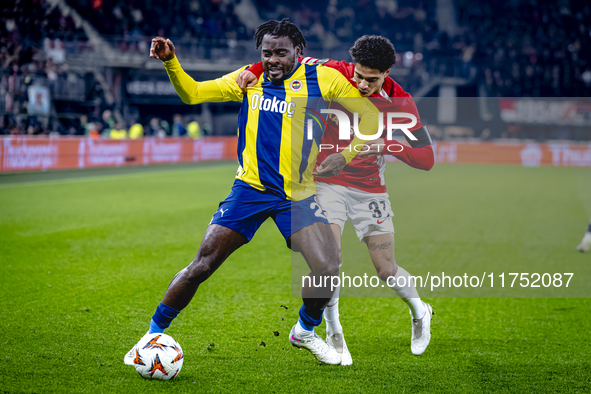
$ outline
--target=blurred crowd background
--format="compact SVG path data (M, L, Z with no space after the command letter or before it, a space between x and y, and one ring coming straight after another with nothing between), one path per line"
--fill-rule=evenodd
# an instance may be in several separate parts
M217 135L234 135L238 103L205 104L196 106L182 105L158 61L148 58L150 39L158 34L174 40L182 65L196 80L213 79L260 58L252 40L254 29L265 20L288 17L301 28L308 42L306 56L350 60L348 50L357 38L365 34L384 35L392 41L397 51L397 63L390 75L418 100L424 97L521 98L588 98L591 93L591 3L571 0L546 1L540 0L488 2L461 0L304 0L294 3L258 0L5 0L0 7L0 134L57 135L83 135L122 138ZM433 133L438 138L553 138L591 140L588 128L564 127L557 133L537 132L536 128L498 122L492 127L468 127L466 133Z

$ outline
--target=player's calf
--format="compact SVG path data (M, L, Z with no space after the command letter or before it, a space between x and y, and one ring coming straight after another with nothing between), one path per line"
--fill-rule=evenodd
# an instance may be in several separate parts
M188 282L189 285L197 286L207 280L215 271L213 267L212 261L205 259L198 255L183 271L181 276L184 281Z

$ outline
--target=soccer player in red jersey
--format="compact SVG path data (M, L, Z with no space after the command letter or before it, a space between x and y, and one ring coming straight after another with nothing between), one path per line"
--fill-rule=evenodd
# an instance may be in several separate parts
M300 57L299 62L313 64L319 63L339 71L357 88L362 96L369 97L380 112L406 112L416 116L416 124L408 129L414 138L404 134L411 147L403 146L396 141L382 138L367 143L368 149L363 151L336 176L328 177L315 177L318 200L328 219L339 247L339 258L342 262L341 236L347 217L354 227L358 238L367 245L370 256L380 279L386 283L409 306L412 322L411 352L416 355L423 354L430 341L430 325L433 312L431 306L420 299L410 274L396 263L394 256L394 232L391 206L386 189L384 174L386 163L383 155L390 154L414 168L430 171L434 163L431 137L421 122L413 98L388 75L391 67L396 63L394 46L387 38L378 36L363 36L357 40L350 51L354 63L326 59L320 60L308 57ZM342 355L341 365L352 365L352 358L347 348L339 318L338 305L339 290L337 290L324 311L327 328L327 343L337 349ZM327 127L321 142L321 147L317 160L317 168L322 168L321 163L327 156L348 145L348 141L339 140L339 127L333 116L328 116ZM241 88L251 87L257 84L262 73L262 66L258 62L239 75L237 82ZM330 108L340 110L350 115L340 104L331 104Z

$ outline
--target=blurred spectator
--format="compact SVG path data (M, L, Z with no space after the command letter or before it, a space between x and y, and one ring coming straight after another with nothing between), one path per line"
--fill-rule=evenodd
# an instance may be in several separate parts
M38 135L43 133L43 130L39 124L30 124L27 129L27 134L30 135Z
M135 123L130 127L129 132L129 138L134 139L142 138L144 135L144 130L143 126L139 123Z
M100 123L96 122L92 123L89 123L89 132L88 136L94 139L96 139L100 138L100 131L96 129L98 129L97 125L100 125Z
M93 122L93 130L96 136L101 136L107 131L103 130L103 123L99 121L95 121L97 122ZM108 136L109 135L105 136L108 137ZM92 134L92 131L91 132Z
M13 135L20 135L25 134L24 129L21 125L13 124L14 125L9 126L9 130L8 134Z
M207 121L200 125L200 135L203 136L208 136L212 135L213 131L212 130L212 125L208 122Z
M172 133L169 122L164 119L161 119L161 122L160 122L162 130L164 130L165 136L171 136L172 134Z
M182 116L179 114L175 114L173 118L174 123L173 127L173 131L172 135L175 136L183 136L187 134L187 132L182 123Z
M199 124L197 121L192 121L187 125L188 135L190 137L194 139L197 139L201 137L201 132Z
M63 42L58 38L53 39L46 37L43 42L43 49L49 60L53 61L56 64L60 64L64 63L65 59L65 51Z
M150 120L150 124L149 126L147 135L149 136L160 137L164 137L165 133L160 124L160 120L157 118L153 118Z
M88 116L86 115L81 115L79 120L80 122L80 128L81 128L84 135L87 136L89 135L92 128L92 124L88 122Z
M113 117L112 112L109 110L105 110L102 115L103 127L108 130L115 128L115 121Z
M128 136L127 131L122 123L116 123L114 127L110 131L110 138L113 139L126 139Z

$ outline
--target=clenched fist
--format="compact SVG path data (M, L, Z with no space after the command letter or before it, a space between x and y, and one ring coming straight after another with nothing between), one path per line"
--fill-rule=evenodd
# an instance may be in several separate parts
M167 61L173 59L175 55L175 49L174 45L170 39L165 39L162 37L156 37L152 39L150 51L150 57L164 61Z

